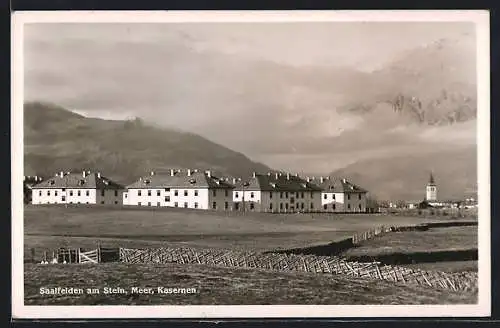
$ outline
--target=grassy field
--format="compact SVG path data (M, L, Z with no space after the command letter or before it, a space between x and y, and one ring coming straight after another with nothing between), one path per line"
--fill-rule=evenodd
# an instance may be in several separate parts
M194 247L212 247L269 250L324 244L350 237L355 233L383 225L403 226L435 221L439 218L408 217L377 215L343 215L301 214L278 215L259 213L248 213L244 215L236 213L228 214L219 212L176 209L122 209L106 208L26 206L24 210L25 248L36 247L57 247L69 245L76 247L85 247L90 243L93 248L98 240L105 246L146 247L154 247L160 245L180 245ZM449 216L440 220L452 220ZM53 238L43 238L49 236Z
M410 264L406 264L403 266L414 269L418 269L426 271L434 271L451 272L474 271L478 271L478 261L444 261L446 262L423 263Z
M143 304L166 305L206 305L240 304L244 305L289 304L427 304L471 304L477 302L477 293L454 292L431 289L424 286L396 285L390 282L367 280L336 275L296 273L281 273L259 270L252 270L175 264L150 266L117 263L94 265L25 265L25 305L117 305L121 304L134 305ZM130 287L150 287L195 288L199 291L195 294L162 294L142 295L130 293ZM42 288L60 287L99 288L102 292L97 295L43 295L38 292ZM103 294L104 287L120 287L126 290L129 294Z
M393 253L403 253L427 251L456 250L460 250L477 248L478 238L478 226L466 226L463 227L432 228L427 231L414 231L394 232L363 242L360 247L352 248L346 251L344 255L373 255Z

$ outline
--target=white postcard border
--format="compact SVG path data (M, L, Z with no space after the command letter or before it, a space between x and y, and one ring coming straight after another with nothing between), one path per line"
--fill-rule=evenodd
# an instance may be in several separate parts
M490 130L489 113L490 109L489 56L489 11L448 11L296 11L290 12L268 11L264 12L254 11L237 12L205 11L176 12L162 11L139 11L135 12L101 11L15 12L12 17L12 57L11 160L12 214L12 312L14 318L50 319L101 318L221 318L334 317L340 318L353 317L470 317L487 316L491 315L490 188ZM479 295L477 304L465 305L292 305L168 306L28 306L24 306L23 255L24 242L23 215L23 109L23 26L28 23L75 22L102 23L107 22L150 23L243 22L292 22L320 21L351 22L355 21L402 22L450 22L467 21L476 23L478 107L477 123L478 153L479 251Z

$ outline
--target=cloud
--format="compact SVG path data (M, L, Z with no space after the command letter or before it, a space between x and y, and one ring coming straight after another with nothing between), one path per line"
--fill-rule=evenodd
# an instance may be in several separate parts
M139 116L155 124L194 132L273 166L295 169L302 167L317 170L340 165L370 156L404 150L418 138L405 132L389 138L382 130L388 125L386 117L376 115L365 117L343 113L338 109L351 99L364 98L377 88L366 72L389 61L401 52L443 37L459 38L462 32L471 28L466 24L452 24L408 23L395 25L386 23L296 23L292 24L34 24L25 28L25 100L46 100L91 116L117 118ZM420 136L422 142L433 141L432 133Z

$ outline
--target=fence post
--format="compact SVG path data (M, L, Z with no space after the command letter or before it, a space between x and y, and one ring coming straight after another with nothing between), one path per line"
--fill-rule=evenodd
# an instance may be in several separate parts
M100 242L98 242L97 247L97 263L101 263L101 247Z
M35 248L31 248L31 262L34 263L35 263Z

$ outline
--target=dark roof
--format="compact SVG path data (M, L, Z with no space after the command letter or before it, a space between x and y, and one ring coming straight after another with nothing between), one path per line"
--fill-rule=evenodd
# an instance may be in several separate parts
M435 182L434 177L432 173L431 171L428 185L435 185Z
M300 177L285 173L271 173L267 174L256 174L249 179L237 182L236 188L240 190L243 189L243 184L245 184L245 190L268 191L289 191L293 192L302 191L321 191L321 189L316 185L307 181Z
M151 188L151 189L171 187L178 188L199 188L222 189L232 189L235 187L229 181L229 179L216 177L206 172L201 172L192 170L189 176L187 170L176 170L171 174L154 174L145 176L133 183L127 186L127 189L146 189Z
M42 182L31 187L34 189L58 188L56 189L67 188L90 189L123 189L123 186L103 176L98 173L92 173L86 172L85 177L84 177L83 173L63 173L63 177L59 174L53 177L49 178Z
M328 192L342 193L343 192L362 193L366 193L367 191L359 186L345 179L334 177L326 176L328 177L323 177L323 182L321 182L321 178L313 177L311 182L317 184L323 191Z

